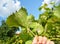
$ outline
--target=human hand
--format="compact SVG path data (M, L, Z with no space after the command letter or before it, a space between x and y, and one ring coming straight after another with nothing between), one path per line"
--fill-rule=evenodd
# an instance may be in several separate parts
M39 36L35 36L33 40L32 44L54 44L54 42L49 40L45 37Z

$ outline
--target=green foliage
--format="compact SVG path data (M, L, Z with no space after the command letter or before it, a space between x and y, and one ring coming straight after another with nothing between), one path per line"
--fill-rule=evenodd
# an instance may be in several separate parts
M40 35L43 31L44 30L43 26L36 22L33 22L30 24L30 28L34 29L31 31L38 33Z
M8 17L6 22L9 26L14 27L12 26L17 27L22 26L26 26L27 13L26 9L22 7L18 12L12 14L12 15ZM13 20L12 21L12 19L13 19Z
M8 26L13 27L11 26L16 26L16 27L20 25L18 23L15 19L15 14L14 13L10 16L9 16L8 20L7 18L6 25L8 22ZM12 19L13 19L13 20L12 21Z
M21 8L16 14L13 15L13 16L12 15L8 17L6 22L8 25L13 27L13 25L15 25L15 28L17 26L25 27L25 28L32 28L33 27L34 29L32 29L36 31L36 29L39 29L40 32L38 33L41 34L43 32L43 27L39 23L36 23L34 22L35 19L34 19L34 16L33 15L28 16L26 13L27 13L24 8ZM10 22L12 19L13 18L13 21L12 22ZM15 24L13 24L13 21L15 21ZM9 24L9 22L11 23ZM11 17L13 17L11 18ZM18 24L17 23L18 23ZM11 24L12 24L12 25ZM17 24L17 25L16 24ZM35 25L35 26L34 26Z
M54 15L58 17L59 19L60 17L60 5L56 7L54 11Z
M35 22L34 16L32 15L30 15L28 16L26 9L22 7L19 11L11 15L7 18L6 23L9 27L17 27L21 26L22 30L22 32L18 35L21 36L17 38L21 38L19 39L23 41L23 44L27 41L30 40L32 40L32 37L36 35L35 34L37 31L38 35L42 34L43 30L44 30L42 25L38 24L40 23ZM12 42L8 43L10 44ZM13 18L13 22L12 20ZM11 22L10 23L10 21L11 21ZM23 29L24 28L26 29ZM13 40L14 40L14 39L13 38ZM27 44L27 43L26 42L26 44Z
M44 13L40 14L38 21L41 25L42 23L43 28L44 26L45 32L41 35L43 35L54 41L55 41L56 44L59 44L59 42L58 42L60 39L59 40L60 36L60 32L59 34L60 30L60 15L59 17L60 13L59 10L60 12L60 5L55 7L51 9L48 9L47 11L46 6L44 7L43 8L45 8L46 11ZM42 9L42 8L41 8L41 9Z
M28 41L27 40L25 44L32 44L32 42L33 41L29 40Z
M29 22L33 22L35 19L33 15L29 15L28 17L27 15L27 21Z
M39 15L39 19L37 20L36 21L33 15L28 15L27 10L24 8L22 6L20 10L15 12L16 13L12 13L7 19L5 23L5 21L2 21L2 25L0 27L0 43L3 44L32 44L32 40L35 35L38 35L45 36L50 39L54 41L55 41L56 44L59 44L60 42L57 41L60 40L59 38L60 36L60 11L59 13L60 9L60 5L51 9L49 8L47 8L47 4L44 4L43 6L39 8L40 11L43 7L46 11L45 12ZM18 27L21 27L21 32L17 34L16 35L16 31L20 28Z

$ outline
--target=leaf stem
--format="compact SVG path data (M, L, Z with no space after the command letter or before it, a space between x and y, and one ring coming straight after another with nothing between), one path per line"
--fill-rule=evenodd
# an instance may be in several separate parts
M27 30L32 33L33 36L35 36L35 35L28 27Z

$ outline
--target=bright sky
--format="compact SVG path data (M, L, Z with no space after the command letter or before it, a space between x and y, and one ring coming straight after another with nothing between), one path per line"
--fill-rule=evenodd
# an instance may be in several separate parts
M0 22L3 18L5 20L10 14L20 9L22 6L26 8L28 12L29 16L31 14L35 16L36 20L41 12L38 10L39 7L45 3L46 3L50 6L47 7L51 7L50 2L55 2L57 6L58 3L60 3L60 0L0 0Z
M33 14L37 20L39 14L40 14L39 10L38 9L42 3L43 0L1 0L0 3L0 17L3 17L4 19L12 13L14 12L23 6L24 7L27 9L28 13L29 14Z
M21 6L23 6L27 9L29 16L31 14L35 16L36 20L37 19L40 13L41 12L37 9L41 6L43 0L20 0L21 2Z

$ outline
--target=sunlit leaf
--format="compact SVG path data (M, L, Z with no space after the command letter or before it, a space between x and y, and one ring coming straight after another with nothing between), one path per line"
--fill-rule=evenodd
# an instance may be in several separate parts
M54 15L58 17L59 19L60 17L60 5L56 7L54 11Z
M25 28L26 25L27 13L26 9L22 7L19 11L11 15L7 18L6 23L10 26L16 26L14 27L19 26L24 26Z
M15 27L19 26L19 24L16 20L15 18L15 14L13 14L9 16L6 21L6 24L11 27Z
M35 20L33 15L31 15L27 16L28 23L29 22L31 22Z
M30 25L30 28L33 28L33 32L38 32L38 34L41 34L42 33L44 29L43 26L36 22L32 22Z

